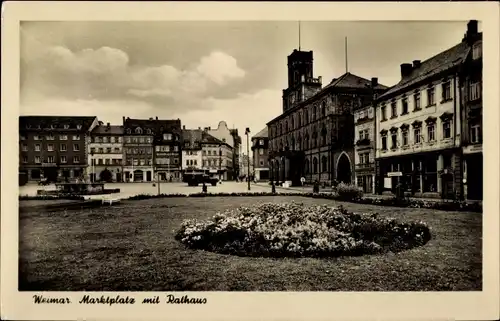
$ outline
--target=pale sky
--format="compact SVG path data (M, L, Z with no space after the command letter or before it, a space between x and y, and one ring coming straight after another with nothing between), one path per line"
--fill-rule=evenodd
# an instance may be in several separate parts
M287 85L287 57L298 45L298 22L21 22L21 115L94 115L106 123L121 124L122 117L143 118L181 119L186 128L216 127L219 121L225 120L229 127L237 127L245 143L245 126L255 134L265 127L267 122L282 112L282 91ZM365 78L378 77L380 83L390 87L400 80L400 63L426 59L460 42L466 30L466 21L452 22L310 22L301 22L301 48L314 51L314 77L323 76L323 86L345 72L344 37L348 37L349 72Z

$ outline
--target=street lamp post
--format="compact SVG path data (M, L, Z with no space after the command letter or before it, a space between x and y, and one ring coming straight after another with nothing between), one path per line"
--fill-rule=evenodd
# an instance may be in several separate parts
M245 135L247 136L247 158L248 180L248 189L250 192L250 169L249 146L249 138L250 130L248 126L245 131Z

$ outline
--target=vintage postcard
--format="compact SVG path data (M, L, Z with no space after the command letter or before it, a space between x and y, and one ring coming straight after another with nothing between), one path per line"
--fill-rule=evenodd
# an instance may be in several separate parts
M33 2L29 3L4 3L2 13L2 319L211 319L215 320L252 319L286 320L321 319L497 319L499 311L498 230L499 4L495 3L88 3Z

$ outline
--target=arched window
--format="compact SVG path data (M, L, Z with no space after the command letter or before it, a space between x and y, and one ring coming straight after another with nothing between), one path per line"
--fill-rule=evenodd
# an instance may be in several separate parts
M304 111L304 125L308 124L309 121L308 116L308 111L306 108Z
M285 121L285 131L287 134L288 130L289 132L288 121Z
M312 114L312 118L311 120L313 121L317 119L317 105L314 105L313 107Z
M300 112L296 115L298 115L298 127L301 127L301 121L302 123L301 119L302 115Z
M284 125L285 124L281 123L281 134L284 134L285 132Z
M321 131L321 145L324 146L327 144L326 141L327 132L324 123Z
M283 149L283 144L284 143L280 142L279 147L279 151L282 151Z
M321 160L321 164L322 172L326 172L328 171L327 164L328 164L327 162L327 158L326 156L322 156Z
M309 161L307 158L305 161L304 170L305 174L309 174L309 165L310 167L309 162Z
M131 128L127 129L127 134L131 134L131 129L129 129Z
M151 129L147 129L147 134L151 134Z
M293 136L291 139L291 148L292 150L296 150L295 142L295 138Z
M299 133L297 145L298 145L298 150L302 150L302 138L300 134Z
M309 144L309 135L306 133L304 141L304 150L305 150L309 149L310 145Z
M139 127L137 127L135 131L136 134L142 134L142 129Z
M312 144L312 148L318 147L317 146L317 136L318 138L317 131L315 130L313 131Z
M326 116L326 103L324 100L321 104L321 116L324 117Z
M291 130L294 130L295 128L295 120L294 122L295 118L295 115L292 115L291 122Z
M316 174L317 174L318 170L318 161L316 157L314 157L313 160L313 173Z

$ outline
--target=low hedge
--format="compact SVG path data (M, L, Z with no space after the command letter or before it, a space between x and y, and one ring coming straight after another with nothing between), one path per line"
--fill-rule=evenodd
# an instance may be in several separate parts
M19 196L19 200L56 200L60 199L65 200L80 200L82 201L86 199L83 196L79 195L74 195L68 194L66 195L35 195L37 196L21 195Z
M447 202L445 201L431 201L411 199L385 198L357 198L349 200L332 193L312 193L290 192L279 192L274 194L270 192L258 192L254 193L248 192L238 193L234 192L232 193L212 193L174 194L161 194L157 195L141 194L127 198L127 200L142 200L156 198L168 198L191 197L250 197L254 196L258 197L263 196L297 196L350 202L370 205L387 206L413 208L424 208L447 211L456 211L475 212L482 213L482 205L478 202L471 203L454 201Z

